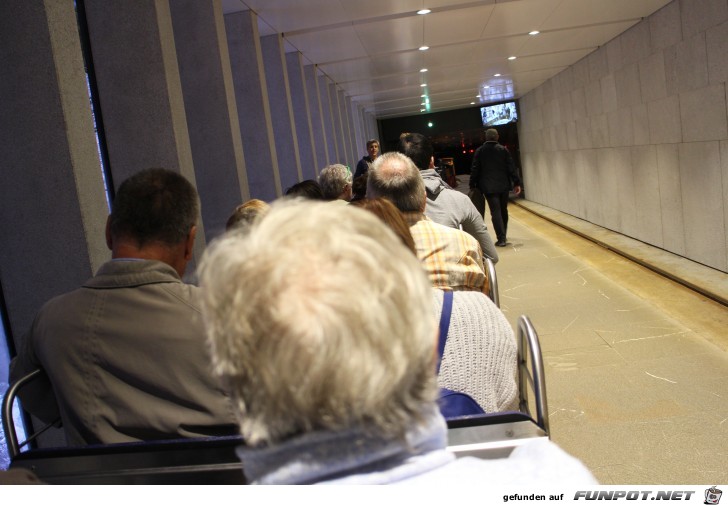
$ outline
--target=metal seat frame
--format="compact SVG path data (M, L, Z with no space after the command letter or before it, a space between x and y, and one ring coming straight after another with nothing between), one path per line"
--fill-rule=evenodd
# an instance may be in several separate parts
M31 436L27 438L21 443L19 443L12 410L15 399L22 388L34 380L45 375L42 370L38 369L32 371L11 384L6 393L3 399L2 406L2 423L9 456L11 460L19 454L21 448L32 443L37 438L49 429L53 427L60 427L60 417L51 423L45 425Z
M500 308L499 291L498 286L497 273L496 275L495 265L491 259L486 257L485 260L486 275L487 275L489 285L488 290L488 296L498 308Z
M19 389L40 375L41 371L35 371L14 383L8 391L3 401L3 424L11 457L11 468L25 468L31 470L42 480L49 483L68 484L245 484L242 464L238 459L234 450L244 442L240 436L143 442L67 448L33 449L20 453L20 449L26 442L18 444L11 410L13 401ZM518 324L519 411L465 417L448 420L448 449L458 457L471 456L488 459L507 457L516 447L541 437L549 437L548 414L544 371L537 333L527 316L519 316ZM533 393L535 418L531 415L530 398Z
M517 340L518 344L517 356L519 383L519 411L488 414L484 416L473 416L448 420L448 448L459 457L472 456L488 459L506 457L517 447L535 438L550 437L545 378L540 346L537 333L527 316L523 315L518 318ZM529 399L533 393L535 416L533 417Z

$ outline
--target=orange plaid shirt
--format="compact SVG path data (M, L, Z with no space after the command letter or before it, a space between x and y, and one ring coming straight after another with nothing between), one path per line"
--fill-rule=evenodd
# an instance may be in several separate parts
M421 213L404 213L414 240L418 257L426 270L433 287L445 290L454 290L477 291L488 293L488 283L483 264L483 257L480 246L476 239L462 231L435 223Z

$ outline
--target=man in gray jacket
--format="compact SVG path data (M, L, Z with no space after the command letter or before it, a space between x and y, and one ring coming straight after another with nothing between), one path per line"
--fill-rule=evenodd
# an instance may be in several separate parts
M413 160L425 182L427 194L427 202L425 210L425 215L434 222L453 228L459 228L471 235L479 242L483 255L496 263L499 258L492 239L489 234L483 219L468 196L448 186L434 169L433 147L427 137L418 133L406 133L399 137L398 151Z
M11 381L37 368L44 370L48 378L33 383L20 394L24 408L44 421L51 422L60 415L69 445L100 444L234 433L235 420L229 398L213 376L201 318L199 288L183 283L181 278L192 255L199 205L196 190L183 176L167 170L151 169L137 173L120 185L107 224L106 239L113 258L80 288L52 299L41 308L11 365Z

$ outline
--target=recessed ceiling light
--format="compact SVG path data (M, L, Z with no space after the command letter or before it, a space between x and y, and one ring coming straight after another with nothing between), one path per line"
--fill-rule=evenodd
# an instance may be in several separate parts
M421 87L425 87L428 85L424 83L419 86Z
M493 75L495 76L493 77L499 77L503 74L497 73Z
M429 46L428 46L422 45L424 46L419 47L420 52L421 51L425 51L429 49Z
M471 105L475 104L475 102L470 102Z
M509 59L507 60L514 60L518 58L515 56L511 56L507 58Z
M420 112L425 112L426 109L420 109Z
M483 87L486 89L489 89L490 87L491 86L487 85Z
M528 33L530 35L537 35L541 32L537 30L535 30Z
M421 105L426 105L426 103L424 102L422 102Z
M419 70L421 71L419 72L423 73L428 71L428 69L427 68L423 68Z
M428 14L432 11L429 9L422 9L418 11L417 10L417 14L422 15Z

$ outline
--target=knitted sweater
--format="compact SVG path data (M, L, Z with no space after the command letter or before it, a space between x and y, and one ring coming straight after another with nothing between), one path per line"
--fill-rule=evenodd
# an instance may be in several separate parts
M484 293L472 291L454 291L452 314L438 380L439 386L469 394L488 413L518 409L517 362L517 344L513 331L503 314ZM443 295L441 290L433 289L435 315L439 319L442 308Z

